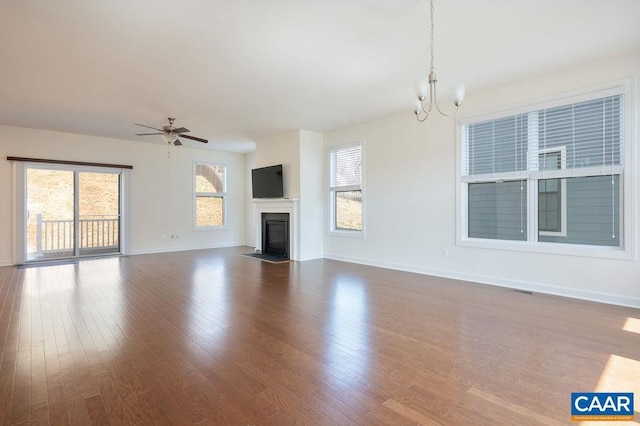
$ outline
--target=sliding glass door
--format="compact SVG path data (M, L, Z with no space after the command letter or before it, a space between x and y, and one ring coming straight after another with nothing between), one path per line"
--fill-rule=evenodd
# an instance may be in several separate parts
M120 253L120 214L119 210L120 202L119 196L120 192L120 175L115 173L97 173L79 172L78 177L78 212L77 216L78 226L78 255L83 256L102 254Z
M66 258L75 256L74 193L74 171L64 170L27 168L26 173L27 217L26 232L27 261Z
M119 171L64 169L49 168L27 165L25 179L26 208L25 239L25 261L36 261L121 253L121 214L120 209L121 175Z

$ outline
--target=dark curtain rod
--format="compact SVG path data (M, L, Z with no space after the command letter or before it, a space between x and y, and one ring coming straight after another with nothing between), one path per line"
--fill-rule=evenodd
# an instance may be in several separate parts
M101 167L112 168L129 169L133 169L133 166L129 165L108 164L102 163L83 162L75 161L57 160L20 157L7 156L7 161L13 161L30 162L37 163L60 164L66 165L87 166Z

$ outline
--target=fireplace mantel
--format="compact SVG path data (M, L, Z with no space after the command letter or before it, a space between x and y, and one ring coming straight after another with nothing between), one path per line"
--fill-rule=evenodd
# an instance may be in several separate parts
M289 252L291 260L300 260L299 239L299 199L252 199L255 206L256 242L256 250L261 250L262 246L262 213L289 213L289 235L290 243Z

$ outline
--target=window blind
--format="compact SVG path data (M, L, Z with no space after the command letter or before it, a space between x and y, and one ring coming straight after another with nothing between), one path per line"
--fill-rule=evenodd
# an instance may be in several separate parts
M463 143L466 153L463 157L462 171L464 176L491 175L495 176L506 173L521 172L527 170L528 130L528 114L519 114L513 116L467 125L463 130Z
M623 94L601 98L464 125L462 132L462 169L463 181L489 181L502 179L578 177L622 173L623 169L622 135L623 131ZM564 151L565 160L562 168L547 169L539 154L553 152L555 148Z
M566 169L622 165L622 95L616 95L554 108L538 111L538 149L548 151L558 147L566 147ZM538 164L538 170L545 171L545 164Z
M349 146L343 147L339 147L330 151L330 191L348 191L361 190L362 182L362 145L359 143Z

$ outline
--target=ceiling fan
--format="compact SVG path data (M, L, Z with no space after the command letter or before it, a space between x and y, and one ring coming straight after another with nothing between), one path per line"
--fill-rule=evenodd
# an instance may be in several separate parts
M139 126L148 128L158 131L153 133L145 133L135 134L136 136L159 135L169 144L173 143L174 145L179 146L182 144L179 138L183 138L192 140L203 143L208 143L208 140L193 136L184 134L191 131L183 127L177 128L173 126L175 118L168 117L169 125L162 126L161 129L141 124L135 123L134 124Z

